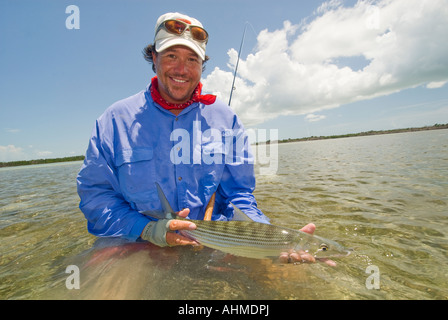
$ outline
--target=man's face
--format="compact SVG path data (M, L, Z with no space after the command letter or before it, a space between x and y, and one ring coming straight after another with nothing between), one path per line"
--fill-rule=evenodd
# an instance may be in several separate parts
M179 45L168 48L160 53L156 56L153 52L153 59L156 69L160 94L167 102L178 104L184 103L191 99L194 90L197 86L200 80L202 72L202 60L194 51L187 47Z

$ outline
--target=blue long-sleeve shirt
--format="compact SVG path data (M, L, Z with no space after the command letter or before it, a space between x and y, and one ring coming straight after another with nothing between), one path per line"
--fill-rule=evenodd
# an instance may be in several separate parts
M84 163L77 177L77 185L80 198L80 208L88 222L88 231L97 236L125 237L133 240L137 239L148 222L156 219L146 215L141 212L160 212L162 208L157 193L155 182L160 184L175 212L185 208L190 208L189 218L203 220L206 205L216 190L216 199L212 220L232 220L233 210L229 200L255 221L268 223L269 219L258 209L256 201L252 193L255 187L253 160L248 140L241 122L229 106L218 100L212 104L193 103L176 116L153 101L148 87L134 96L117 102L110 107L98 118L90 140Z

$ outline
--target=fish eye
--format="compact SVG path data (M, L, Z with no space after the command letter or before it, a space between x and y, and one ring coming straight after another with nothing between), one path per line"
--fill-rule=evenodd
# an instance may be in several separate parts
M320 250L323 251L327 251L329 249L328 245L327 245L324 243L323 242L320 246Z

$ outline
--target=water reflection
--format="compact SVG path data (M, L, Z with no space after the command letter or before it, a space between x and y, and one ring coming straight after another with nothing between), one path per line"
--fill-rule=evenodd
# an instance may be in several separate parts
M107 240L96 242L94 246L73 259L68 260L64 263L80 266L81 283L80 290L68 290L64 287L64 282L68 275L62 273L55 275L53 281L59 276L60 287L51 293L47 293L46 298L93 299L199 299L267 299L299 299L300 289L307 290L307 268L298 269L296 265L286 265L277 263L270 260L259 260L235 257L213 250L205 248L200 250L192 248L161 248L145 243L122 243ZM290 288L287 293L284 289L285 285Z

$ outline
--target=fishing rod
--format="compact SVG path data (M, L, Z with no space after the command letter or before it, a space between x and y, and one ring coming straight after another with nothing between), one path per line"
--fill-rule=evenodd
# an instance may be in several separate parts
M234 74L231 91L228 105L230 106L232 97L232 94L234 90L234 85L236 77L239 62L242 49L245 37L246 30L247 26L249 23L246 21L240 46L239 50L238 57L235 69ZM212 196L208 204L207 204L205 213L204 218L205 221L210 221L212 216L212 213L214 208L216 192L212 194Z
M232 95L235 88L234 86L237 72L238 67L241 53L245 37L246 30L248 22L246 22L245 25L243 34L239 50L238 55L238 57L234 73L234 75L231 89L229 101L228 105L230 106L232 98Z
M238 57L234 73L234 75L231 89L229 101L228 105L230 106L233 92L234 90L234 85L238 67L239 62L243 44L244 42L246 30L248 22L246 22L245 25L241 42L239 50ZM209 221L211 220L212 214L214 207L216 191L212 196L206 208L205 214L204 216L204 220Z

